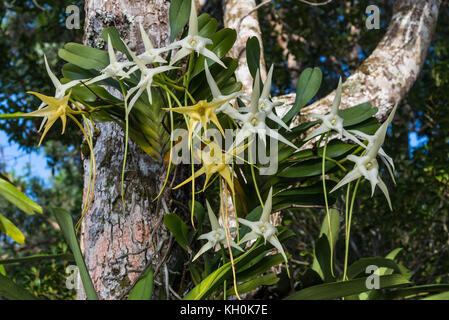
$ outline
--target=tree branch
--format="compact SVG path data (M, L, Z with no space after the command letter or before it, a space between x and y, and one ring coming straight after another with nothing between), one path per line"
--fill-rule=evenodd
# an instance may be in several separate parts
M380 120L385 120L393 106L404 98L413 85L419 74L426 57L436 26L441 0L403 0L396 2L391 22L384 37L373 52L345 82L343 88L341 108L344 109L361 103L368 102L379 109L376 117ZM335 93L335 91L327 96L305 108L301 112L301 116L295 121L300 122L309 120L309 113L325 114L330 110ZM288 111L295 99L295 94L289 94L277 98L277 100L286 102L287 106L279 110L281 114Z

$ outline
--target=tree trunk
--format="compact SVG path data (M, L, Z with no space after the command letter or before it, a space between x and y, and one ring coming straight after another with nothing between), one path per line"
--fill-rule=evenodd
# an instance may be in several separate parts
M171 238L162 221L163 215L167 209L168 198L166 194L157 202L153 202L165 177L165 168L151 160L137 145L130 141L124 183L126 210L123 205L121 195L121 176L124 152L124 133L116 123L98 123L100 133L94 142L94 150L96 157L97 171L93 202L83 221L82 228L82 246L87 266L100 299L116 299L123 298L148 264L152 265L154 270L159 271L170 248ZM101 36L102 29L114 25L132 50L142 51L139 29L140 21L151 37L156 47L166 45L169 40L168 12L170 1L160 0L135 1L131 0L86 0L85 6L86 14L84 44L103 49L105 44ZM89 178L89 159L84 161L85 173L85 197ZM83 299L84 293L79 291L78 298ZM154 276L159 279L160 272Z
M246 62L246 42L249 37L257 37L261 47L261 76L264 80L266 76L265 65L263 57L263 46L260 28L257 16L256 0L224 0L224 23L225 27L231 28L237 31L237 38L235 43L230 52L231 57L239 59L239 65L235 72L238 81L242 82L242 90L247 93L251 93L252 89L252 78Z

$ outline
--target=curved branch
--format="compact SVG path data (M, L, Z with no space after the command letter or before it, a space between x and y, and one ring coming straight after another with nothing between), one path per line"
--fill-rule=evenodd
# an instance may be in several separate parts
M343 90L341 108L347 108L361 103L368 102L379 109L376 116L379 120L385 120L393 106L404 98L418 77L426 57L436 26L441 0L402 0L396 2L390 24L384 37L373 52L349 78L343 83ZM334 91L322 99L303 109L297 122L307 121L310 113L326 114L330 109L336 91ZM286 109L291 107L295 98L295 94L277 97L288 104ZM280 110L282 114L285 110Z

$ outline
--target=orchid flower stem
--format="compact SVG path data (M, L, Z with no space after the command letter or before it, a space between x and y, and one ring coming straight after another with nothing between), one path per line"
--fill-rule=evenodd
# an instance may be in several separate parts
M322 176L323 188L325 204L328 223L329 232L330 252L330 259L331 273L333 277L335 277L333 267L333 238L330 218L330 214L327 196L326 182L326 178L325 176L326 172L325 168L326 160L326 154L329 135L329 133L325 133L325 141L323 149L322 160ZM322 138L320 138L321 142Z
M80 129L82 132L88 144L90 150L93 166L92 171L92 175L93 175L91 184L92 186L90 194L90 197L88 193L89 198L87 204L83 213L80 219L77 223L75 227L76 230L78 231L82 221L89 208L91 203L93 199L94 187L95 185L96 167L95 157L93 149L93 145L91 141L91 138L86 132L81 124L72 114L68 113L67 116L71 118Z
M346 216L346 228L345 255L344 266L343 281L348 280L347 275L348 263L349 247L350 237L350 233L352 218L353 209L355 201L356 195L361 178L359 178L356 183L352 196L349 212ZM350 191L348 186L347 198L346 196L347 201L347 203L349 199L349 195ZM347 207L349 205L346 205L346 209Z
M126 165L128 149L129 131L129 123L128 106L126 96L126 90L122 81L118 80L122 91L123 98L124 96L125 117L125 146L123 162L121 178L121 192L122 202L125 209L126 210L127 209L124 197L124 182Z
M237 242L241 241L240 240L239 225L237 210L236 203L235 193L236 192L232 193L232 199L234 207L234 211L236 224L237 236ZM234 175L235 169L234 162L232 162L231 168L232 168L231 172L232 174L231 178L232 182L232 186L233 184L235 189L234 180Z
M222 184L224 184L224 191L225 195L223 200L223 193L221 192L221 196L222 200L224 203L225 210L224 211L223 224L225 227L225 231L230 258L230 259L233 275L234 290L237 298L241 301L241 297L239 295L237 287L237 283L236 274L233 256L232 252L231 239L229 222L228 211L228 199L227 186L225 181L221 179L220 180L220 191L222 191Z
M167 173L162 187L159 193L153 201L157 200L162 193L166 186L170 173L172 160L173 144L173 133L174 127L173 112L170 110L170 143L169 156L169 160L167 169ZM171 109L172 108L172 104L170 96L167 92L167 98L169 105L170 109Z
M261 204L262 209L264 208L264 204L258 187L257 183L253 166L251 164L250 168L251 168L251 172L253 181L255 187L256 193ZM253 159L252 158L252 154L251 150L248 150L249 156L249 162L252 163Z
M334 159L327 157L325 157L325 159L334 163L341 169L345 172L348 170L338 161Z

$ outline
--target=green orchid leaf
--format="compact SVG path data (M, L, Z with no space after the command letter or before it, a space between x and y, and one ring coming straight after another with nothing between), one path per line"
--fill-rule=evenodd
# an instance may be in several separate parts
M218 58L221 58L225 56L227 52L231 49L235 42L236 38L236 31L228 28L225 28L214 34L211 38L213 44L208 45L207 48L217 55ZM193 77L200 73L200 72L204 70L204 62L206 58L204 56L200 56L196 61L193 71L191 76ZM211 66L216 63L212 60L207 58L208 65Z
M248 68L253 79L256 77L257 70L260 68L260 46L259 41L257 37L249 37L246 43L246 53Z
M191 1L179 0L172 0L170 6L169 12L170 34L170 42L173 42L188 22L191 8Z
M91 279L88 271L83 257L81 251L74 229L73 222L72 218L68 212L60 208L56 208L53 210L57 221L72 252L76 263L79 270L80 275L86 295L89 300L98 300L98 297L96 293Z
M315 96L319 89L321 85L322 77L322 73L320 69L316 67L317 68L308 68L303 71L300 76L298 80L296 92L296 96L295 101L292 107L283 118L284 123L289 124L295 115Z
M286 300L330 300L361 293L367 290L366 284L367 278L358 278L352 280L329 283L314 286L303 289L286 298ZM380 276L379 280L380 286L379 284L380 289L388 288L392 288L405 285L411 283L401 275L397 274L390 275Z
M279 280L279 278L274 274L267 274L248 281L237 286L237 290L239 294L243 294L254 290L263 285L267 286L276 284ZM227 289L226 294L227 297L234 296L235 294L235 290L232 286L232 288Z
M151 266L149 266L141 276L134 286L130 293L128 297L128 300L151 300L153 289L153 270Z
M172 214L168 214L164 215L164 222L167 227L173 235L175 238L177 242L184 250L188 251L188 243L187 236L188 238L187 226L181 218L174 213L170 213Z
M76 43L67 43L63 49L59 49L58 54L60 58L68 62L87 70L91 69L98 70L104 69L109 63L108 55L106 51L100 50Z

